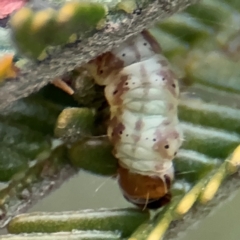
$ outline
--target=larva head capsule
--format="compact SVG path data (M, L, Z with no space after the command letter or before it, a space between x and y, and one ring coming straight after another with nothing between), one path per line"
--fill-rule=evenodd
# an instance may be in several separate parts
M124 197L130 202L136 205L141 208L156 209L161 207L166 204L170 201L170 196L169 191L171 184L173 178L172 169L162 177L156 176L143 175L138 173L132 172L130 170L120 166L118 172L118 179L119 185Z

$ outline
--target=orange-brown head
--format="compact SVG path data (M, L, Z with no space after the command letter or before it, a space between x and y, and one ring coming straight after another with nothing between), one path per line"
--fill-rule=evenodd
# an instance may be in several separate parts
M130 202L142 208L156 209L168 203L170 199L170 195L169 190L171 183L171 177L166 174L163 178L155 176L142 175L137 173L132 172L124 167L120 166L118 170L118 179L119 185L125 198Z

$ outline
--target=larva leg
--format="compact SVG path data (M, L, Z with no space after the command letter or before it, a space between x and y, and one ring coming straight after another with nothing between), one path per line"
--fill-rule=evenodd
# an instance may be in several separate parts
M73 95L74 94L74 90L65 82L61 79L59 78L57 78L53 80L52 83L53 84L57 87L61 89L70 95Z

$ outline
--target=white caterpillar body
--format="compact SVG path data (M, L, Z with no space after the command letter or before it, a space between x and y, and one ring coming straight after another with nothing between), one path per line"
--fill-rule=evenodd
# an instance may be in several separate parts
M111 118L108 129L108 135L114 146L114 154L119 160L119 166L125 170L120 170L120 185L126 197L134 202L141 202L141 199L153 199L158 198L167 193L167 179L173 180L173 170L172 161L182 143L182 134L177 115L177 109L179 93L178 81L174 74L170 68L167 60L161 53L160 47L153 37L146 30L136 38L128 41L117 49L102 55L88 64L87 67L94 77L97 83L102 85L106 85L105 94L110 106ZM160 194L151 194L152 189L148 190L146 194L134 189L141 188L139 180L135 183L130 174L137 178L141 178L145 185L149 178L162 181ZM150 188L154 186L157 188L156 184L150 184ZM136 186L128 187L132 184Z

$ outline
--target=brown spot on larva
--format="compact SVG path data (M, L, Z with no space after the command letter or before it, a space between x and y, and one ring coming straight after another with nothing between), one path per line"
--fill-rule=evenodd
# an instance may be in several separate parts
M178 92L176 86L177 82L176 81L176 77L174 73L170 70L167 70L161 69L159 73L156 73L161 77L163 78L161 79L165 79L164 81L164 85L169 92L175 97L178 97Z
M140 140L140 136L136 134L131 134L131 138L132 138L134 143L136 143Z
M115 91L113 92L114 96L113 94L112 98L106 90L106 97L109 101L110 106L111 105L120 106L122 105L123 98L122 100L122 95L129 90L129 89L128 85L125 84L128 79L128 76L126 75L121 75L120 78L119 82L115 87Z
M111 136L109 136L112 143L115 144L120 141L121 137L120 131L121 132L123 132L125 128L125 126L120 122L119 121L117 117L115 115L109 122L109 129L113 130L112 131Z
M152 49L155 53L161 54L162 52L162 50L159 44L153 36L146 30L145 29L142 33L142 35L144 38L150 45Z
M167 126L162 125L155 131L156 140L155 144L153 146L153 150L159 153L162 158L172 160L174 156L170 155L169 156L168 150L170 146L170 143L173 139L178 138L179 138L179 132L178 134L177 130L174 129L173 130L171 126L167 127Z
M135 128L133 128L137 131L141 131L144 126L144 123L141 119L139 120L135 123Z

